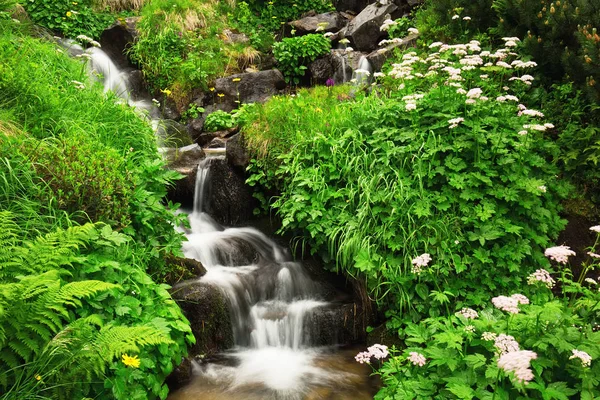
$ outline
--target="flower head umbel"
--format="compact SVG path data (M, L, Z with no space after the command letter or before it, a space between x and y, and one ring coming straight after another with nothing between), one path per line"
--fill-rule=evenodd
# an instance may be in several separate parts
M379 360L386 358L389 354L387 346L379 344L375 344L369 347L368 347L366 352L361 352L356 355L355 358L356 361L362 364L365 363L370 364L372 356L373 357Z
M600 233L600 225L595 225L597 226L593 226L589 228L589 230L597 233Z
M515 378L520 382L526 384L534 378L533 373L530 368L530 361L537 358L537 353L527 350L523 350L521 351L515 351L504 354L498 359L498 366L505 371L514 373Z
M562 246L557 246L549 248L545 250L545 256L550 258L550 259L562 264L567 264L569 256L574 256L577 254L568 247L569 246L560 245Z
M126 366L135 368L139 368L140 366L140 360L136 355L132 356L126 355L128 354L123 354L122 357L122 361Z
M553 288L555 284L555 280L551 276L549 272L544 269L538 269L533 273L528 276L527 281L528 285L532 285L539 282L545 285L549 289Z
M413 365L421 367L425 365L426 361L426 360L425 356L420 353L416 352L410 352L408 357L407 360L411 362Z
M430 254L426 253L423 254L415 258L411 261L413 265L411 272L417 274L417 275L421 273L423 269L423 267L426 267L432 259Z
M456 314L460 315L467 319L475 319L479 317L478 312L470 308L464 308L460 310L462 311L457 312Z
M591 365L592 357L587 353L586 352L575 349L572 350L572 356L568 359L573 359L577 358L581 360L581 363L583 367L588 367Z
M500 334L489 340L494 340L494 344L499 354L505 354L510 352L514 352L519 350L519 345L513 336L504 334Z
M492 302L495 307L499 309L510 313L515 314L519 313L518 304L529 304L529 299L525 296L521 294L514 294L510 297L504 296L499 296L492 298Z

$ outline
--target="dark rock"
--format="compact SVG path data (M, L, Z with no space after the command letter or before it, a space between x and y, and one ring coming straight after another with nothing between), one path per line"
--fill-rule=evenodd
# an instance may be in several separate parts
M226 130L217 131L209 132L205 132L201 134L197 137L196 141L199 145L203 147L216 148L225 148L225 141L224 139L234 134L238 131L237 127Z
M174 170L185 176L176 182L175 185L168 189L168 199L188 207L193 206L193 202L198 164L204 159L205 155L202 149L196 143L182 148L166 148L162 149L163 155L167 162L167 168Z
M415 7L424 3L425 0L406 0L406 3L411 7Z
M208 180L206 212L212 216L216 221L223 225L230 226L238 226L243 224L250 220L253 215L253 211L256 206L256 199L253 198L251 189L245 183L245 177L243 173L235 169L227 163L225 159L220 159L216 158L210 161Z
M346 21L338 12L329 12L327 13L319 14L312 16L308 16L296 21L288 22L291 26L298 30L300 34L307 33L315 33L320 26L324 26L323 32L334 32L339 30L345 26Z
M333 4L336 10L342 12L352 12L358 14L362 10L369 4L369 0L333 0Z
M101 48L113 61L117 67L122 68L128 67L131 65L127 53L129 47L138 36L138 32L136 26L140 18L141 17L128 17L130 18L120 19L102 33L100 40Z
M194 143L188 132L187 127L173 120L165 119L159 122L157 133L163 141L165 147L176 148L181 148Z
M215 80L215 89L216 95L223 94L224 96L218 98L218 102L230 104L233 108L237 108L239 104L246 103L263 102L272 96L279 93L287 86L282 74L276 69L271 70L238 74Z
M162 95L162 102L161 100L162 106L161 110L162 112L162 118L167 119L177 120L181 119L181 115L177 108L177 107L173 100Z
M215 137L215 138L211 140L207 147L210 148L225 148L226 146L226 142L228 142L224 139L219 137ZM217 134L220 132L214 132L213 133Z
M381 39L387 35L386 32L382 32L380 28L383 22L387 18L392 18L399 17L398 13L399 9L395 4L390 4L382 5L379 3L373 3L364 8L348 25L346 35L351 41L355 50L364 51L373 51Z
M416 46L416 41L419 35L417 34L411 34L406 37L402 39L402 42L392 43L388 45L384 48L376 50L372 52L366 56L370 63L374 71L380 71L385 62L389 57L393 56L395 49L404 49Z
M195 259L171 256L168 256L166 260L168 273L164 276L164 281L170 285L174 285L182 281L190 279L198 278L206 274L206 270L202 264Z
M171 295L177 302L190 323L191 328L197 343L190 349L190 354L196 355L200 354L209 355L231 348L234 344L228 303L226 298L220 290L205 283L194 280L180 283L171 289Z
M176 367L171 374L167 377L166 382L170 390L174 391L187 385L191 381L193 374L192 361L192 357L187 357L182 360L181 364Z
M358 320L358 308L354 303L348 304L333 304L317 308L307 315L305 322L305 329L314 339L314 345L324 345L347 344L357 343L363 341L365 336L364 330Z
M333 64L333 58L331 52L323 57L319 58L311 63L308 68L313 84L319 84L323 85L330 78L334 77L335 70Z
M235 167L239 167L243 170L245 170L249 163L250 157L247 151L245 140L243 134L237 133L228 140L226 144L226 158L229 164Z
M348 52L341 50L332 50L330 53L319 59L317 64L313 63L309 66L309 70L311 73L311 78L318 83L325 83L326 79L333 78L335 84L340 84L349 81L352 77L353 70L359 68L359 64L362 57L367 55L365 53L357 52L356 51Z

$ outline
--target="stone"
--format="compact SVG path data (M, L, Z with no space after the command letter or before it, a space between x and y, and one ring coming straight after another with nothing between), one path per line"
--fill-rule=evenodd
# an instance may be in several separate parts
M387 35L386 32L382 32L380 28L385 19L399 17L398 12L400 9L394 4L389 4L383 5L379 3L374 3L369 5L365 8L349 23L347 28L346 37L351 40L352 46L355 50L369 52L374 50L381 39Z
M239 43L244 44L249 43L250 39L245 34L241 33L237 33L232 31L228 29L225 29L222 34L221 37L225 44L237 44Z
M357 15L361 11L369 4L370 0L333 0L333 4L336 10L342 12L351 12Z
M272 96L281 92L286 86L284 78L280 71L274 69L270 70L255 72L237 74L215 80L215 92L219 103L225 103L231 105L232 108L236 108L241 104L248 103L263 102Z
M332 304L314 309L311 313L306 316L305 323L305 331L309 332L314 339L314 345L321 346L343 344L351 344L361 342L364 336L363 328L357 319L357 306L351 302L344 304Z
M102 33L99 41L102 49L113 61L118 68L125 68L131 66L130 60L127 54L127 51L138 35L138 32L136 26L139 21L140 17L129 17L124 19L119 19Z
M325 28L320 32L334 32L343 28L347 21L337 12L330 12L309 16L288 23L297 30L299 34L311 33L315 33L321 25Z
M185 177L175 182L175 184L168 189L168 199L174 202L179 203L186 207L191 208L193 204L196 177L198 165L205 157L203 150L196 144L178 148L162 148L161 151L167 163L167 168L177 171Z
M247 166L249 165L250 157L248 153L243 134L237 133L228 140L226 144L226 158L228 163L233 166L239 168L243 171L245 171Z
M370 53L366 56L372 67L374 71L380 71L384 64L386 60L394 54L394 49L405 49L411 47L415 47L418 34L409 34L408 36L402 39L402 42L392 43L381 49L378 49Z
M172 286L184 280L198 278L206 274L206 270L202 264L202 263L194 259L173 256L169 254L166 259L168 274L163 278L165 282Z
M313 84L317 84L324 85L329 78L334 78L335 68L334 70L332 55L329 53L322 57L321 57L309 64L308 70Z
M192 355L205 355L209 356L232 347L234 342L228 302L224 294L217 288L197 280L189 280L176 285L171 290L171 295L178 304L189 321L193 333L197 341L188 352Z

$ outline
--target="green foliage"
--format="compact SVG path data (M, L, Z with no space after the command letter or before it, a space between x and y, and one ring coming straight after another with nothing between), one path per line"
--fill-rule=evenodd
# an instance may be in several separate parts
M207 116L205 121L204 130L208 132L212 132L220 130L231 129L236 125L236 120L235 115L220 110L216 110Z
M320 56L329 52L331 48L331 43L329 39L320 34L310 34L305 36L286 38L273 45L273 53L277 61L278 67L283 74L287 82L297 84L299 83L310 63Z
M388 77L377 95L358 97L355 102L342 102L333 110L325 109L321 122L315 123L302 92L290 100L273 99L270 103L281 103L284 112L269 114L273 106L267 103L260 121L242 120L244 126L251 126L247 141L252 144L252 132L276 130L275 138L284 138L286 146L276 147L282 142L268 143L266 152L279 157L276 181L282 193L273 204L282 218L282 230L308 235L308 245L327 259L331 258L350 275L366 277L373 295L389 307L388 317L399 313L406 320L417 320L427 315L435 316L466 304L483 304L494 290L511 290L519 285L524 274L547 263L538 253L565 224L558 217L558 199L565 190L555 178L557 170L547 160L556 154L556 147L534 128L521 135L525 124L539 123L524 115L518 116L517 103L492 100L504 93L503 86L508 86L518 95L528 87L520 81L509 81L510 71L495 67L465 70L462 74L467 89L480 87L488 101L478 100L472 105L465 104L466 96L445 83L448 72L425 75L438 57L408 53L402 56L414 79ZM433 264L421 273L414 271L411 260L423 253L432 254ZM440 57L445 65L458 67L457 56L445 51ZM318 101L314 96L311 109L318 108L332 100ZM456 118L465 119L454 127L449 121ZM416 104L417 111L411 112L407 104Z
M22 243L17 236L18 228L7 211L0 215L0 225L3 233L0 239L0 358L1 371L0 385L9 392L21 397L24 390L37 391L60 398L102 393L109 389L115 398L148 398L149 394L162 398L166 398L166 389L161 383L186 351L184 335L193 343L193 337L185 319L163 285L156 285L134 260L139 249L131 248L129 237L113 231L107 226L89 224L55 232ZM141 354L141 370L154 373L131 373L117 358L126 353ZM47 352L49 348L58 346L69 341L69 351L49 362ZM30 381L35 387L14 387L24 383L23 376L41 376ZM61 357L67 357L70 363L61 362ZM105 383L97 383L99 378Z
M460 312L445 318L429 318L418 324L410 324L399 331L400 336L407 346L386 362L378 372L386 386L377 394L376 399L408 398L425 399L523 399L592 399L600 396L598 377L600 373L600 365L597 360L600 355L600 332L597 328L600 315L600 294L595 283L578 284L563 276L560 280L563 292L556 295L540 282L530 289L532 293L531 304L521 305L519 314L512 314L487 307L479 312L476 318L469 318ZM500 354L494 340L501 334L510 335L518 344L520 350L531 350L538 356L530 362L534 378L529 384L520 383L512 373L508 373L498 366ZM573 350L585 351L593 360L589 367L582 364L580 359L573 357ZM415 366L408 359L412 351L426 356L425 366Z
M403 18L396 19L392 25L391 25L387 31L390 38L405 38L408 34L408 29L413 26L412 20L407 17L401 17Z
M80 35L86 35L93 38L99 38L100 34L113 22L110 15L93 10L91 0L79 0L75 2L70 0L25 0L22 4L27 11L33 22L49 29L53 31L61 33L67 37L74 38Z
M201 114L205 112L204 108L195 103L191 103L188 107L188 109L182 114L182 118L185 119L193 119L198 118Z

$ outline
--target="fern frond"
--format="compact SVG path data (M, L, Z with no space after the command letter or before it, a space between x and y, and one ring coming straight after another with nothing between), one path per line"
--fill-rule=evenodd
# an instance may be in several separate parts
M128 352L138 353L141 347L149 345L156 346L156 345L165 344L169 345L174 343L168 335L153 327L143 325L141 326L120 326L108 325L101 329L94 342L95 347L99 349L104 359L109 360Z

